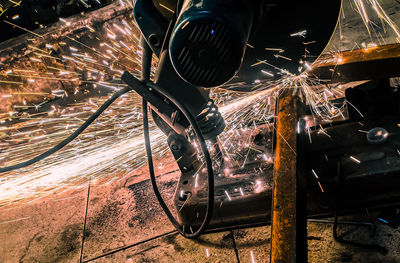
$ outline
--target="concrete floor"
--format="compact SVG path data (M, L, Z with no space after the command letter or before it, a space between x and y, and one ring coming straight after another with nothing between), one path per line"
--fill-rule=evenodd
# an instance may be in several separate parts
M49 196L23 206L3 207L0 211L0 262L79 262L81 257L83 262L257 262L269 262L270 236L270 226L206 235L197 240L188 240L175 233L173 228L159 206L151 189L150 181L142 174L102 186L92 183L89 189L74 190L55 196ZM378 244L387 248L388 253L384 254L369 250L363 250L338 244L332 238L331 225L316 223L309 223L308 228L309 262L400 262L400 229L393 229L378 222L376 234L371 238L371 231L366 227L340 226L340 233L346 233L346 239L355 239L368 243ZM171 199L175 189L177 174L159 177L159 185L166 200ZM82 234L85 233L84 245L82 250ZM88 208L85 228L85 211L88 203ZM368 219L364 217L356 220Z

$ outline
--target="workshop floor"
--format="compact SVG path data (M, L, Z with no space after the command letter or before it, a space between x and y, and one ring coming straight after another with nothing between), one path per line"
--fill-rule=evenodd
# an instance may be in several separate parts
M127 179L116 181L106 186L99 186L94 183L88 188L66 192L60 195L46 197L23 206L6 207L0 208L0 262L79 262L81 257L83 262L235 262L269 262L270 236L270 227L265 227L206 235L198 240L187 240L176 234L157 203L153 194L150 183L144 175L136 176ZM341 231L347 239L355 239L384 246L389 250L387 254L340 245L332 239L331 224L309 223L308 228L309 262L400 262L400 229L394 229L378 223L376 233L372 238L369 227L342 226ZM166 199L172 196L175 186L176 176L160 176L160 187ZM82 236L85 231L84 245L82 250ZM85 228L85 216L86 206L88 208Z

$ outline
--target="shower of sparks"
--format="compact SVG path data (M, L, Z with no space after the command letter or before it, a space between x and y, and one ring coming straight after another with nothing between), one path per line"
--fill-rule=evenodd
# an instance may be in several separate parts
M379 0L353 0L357 10L361 16L366 28L371 36L372 38L372 34L379 34L380 29L385 27L385 25L389 27L396 35L398 41L400 42L400 32L399 28L388 15L385 11L381 4ZM378 27L371 19L368 14L366 6L368 6L376 17L381 21L382 26Z
M2 167L24 161L50 148L69 135L78 127L114 92L125 86L119 78L126 69L138 77L142 52L139 46L139 30L130 15L117 20L100 26L93 24L84 25L90 32L68 36L50 43L39 41L43 36L31 31L33 42L29 44L24 57L15 58L22 63L2 64L0 78L1 89L0 98L0 163ZM118 100L92 125L80 136L63 150L36 164L16 171L0 174L0 207L11 203L32 201L47 195L85 186L92 179L104 184L130 176L146 164L146 158L143 139L141 98L134 93L128 93ZM227 124L226 131L218 138L228 167L238 167L259 160L269 164L273 164L273 154L263 149L259 149L250 142L254 133L275 120L275 104L282 89L290 89L302 98L305 104L309 106L311 114L305 119L307 133L315 124L346 118L344 102L337 104L332 101L343 97L345 88L341 85L329 85L307 73L314 66L304 62L302 66L306 71L297 76L290 74L284 69L280 69L284 77L278 80L257 80L252 92L240 93L216 88L211 91L211 96L218 106ZM371 10L400 38L398 28L386 13L378 0L353 0L370 34L376 34L377 25L372 22ZM159 160L169 152L165 135L152 123L150 129L154 156ZM245 195L248 191L241 188L235 193L224 192L228 198ZM256 181L253 191L261 191L264 183ZM71 27L71 22L67 19L59 19L65 27ZM132 8L131 2L121 0L120 4ZM262 70L267 77L274 77L268 70ZM302 37L306 34L306 30L293 35ZM161 171L167 164L155 165ZM196 173L196 188L200 184ZM273 66L264 61L259 61L267 66ZM229 171L225 176L233 176ZM252 262L255 257L251 251Z
M390 0L344 0L342 3L341 13L336 31L326 52L333 53L338 53L338 51L351 50L364 48L367 52L369 48L394 43L400 43L400 31L398 21L394 21L398 8L398 3ZM338 63L341 63L341 58L337 57ZM364 24L363 28L358 25Z

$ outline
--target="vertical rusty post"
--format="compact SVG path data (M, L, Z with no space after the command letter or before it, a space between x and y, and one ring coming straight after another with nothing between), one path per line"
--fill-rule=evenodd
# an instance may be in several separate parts
M292 94L292 90L288 89L280 94L277 111L276 145L274 171L274 182L272 212L272 222L271 255L271 263L292 263L304 261L297 256L298 248L297 244L298 236L297 228L298 226L297 217L297 183L298 185L297 176L297 134L296 130L298 119L299 105L299 101L298 97Z

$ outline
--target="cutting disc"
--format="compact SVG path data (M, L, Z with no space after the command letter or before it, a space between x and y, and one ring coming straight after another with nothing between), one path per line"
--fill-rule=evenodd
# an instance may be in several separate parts
M282 0L278 1L267 1L262 20L256 32L249 42L241 69L236 76L230 83L253 84L259 80L272 79L279 78L288 74L298 74L306 70L312 64L325 48L329 41L333 33L338 20L341 4L341 0L333 0L323 1L317 0L299 1Z

